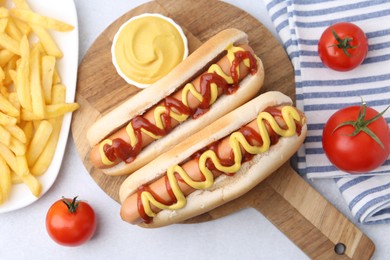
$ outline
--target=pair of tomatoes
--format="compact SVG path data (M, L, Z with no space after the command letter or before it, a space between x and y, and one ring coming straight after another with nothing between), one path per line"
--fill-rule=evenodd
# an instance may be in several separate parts
M323 137L322 142L325 153L329 159L337 168L350 173L362 173L371 171L383 164L388 157L390 152L390 131L387 122L382 116L385 111L379 113L362 102L362 106L352 106L341 109L335 113L330 117L323 130ZM368 47L367 39L363 31L353 23L341 22L328 27L323 33L318 43L318 53L323 64L332 69L339 71L346 71L354 69L361 64L367 55Z

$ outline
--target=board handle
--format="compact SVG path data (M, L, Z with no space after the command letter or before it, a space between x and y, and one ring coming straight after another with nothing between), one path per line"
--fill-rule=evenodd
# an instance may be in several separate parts
M246 194L209 212L186 221L183 223L198 223L217 219L231 214L241 209L250 207L255 209L262 214L271 222L308 256L312 259L370 259L374 252L375 244L329 202L292 169L288 161L279 169L268 178Z
M266 217L293 242L312 259L370 259L375 249L374 243L360 230L318 192L293 170L289 163L286 163L274 174L269 177L266 181L252 191L257 193L257 201L251 205Z

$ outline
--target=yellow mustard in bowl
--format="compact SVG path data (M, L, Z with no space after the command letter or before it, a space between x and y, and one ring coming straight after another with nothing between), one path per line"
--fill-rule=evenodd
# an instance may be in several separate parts
M114 37L113 44L111 50L113 63L119 75L127 81L128 83L140 88L144 88L155 82L167 74L178 64L188 56L188 46L187 39L181 28L170 18L157 14L146 13L132 18L122 25Z

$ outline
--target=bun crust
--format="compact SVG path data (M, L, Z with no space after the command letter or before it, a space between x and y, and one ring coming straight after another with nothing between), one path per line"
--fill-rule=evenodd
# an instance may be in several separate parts
M89 129L87 133L87 138L90 145L93 146L97 144L113 132L127 123L134 117L143 113L157 103L174 92L203 68L207 64L224 51L227 46L231 44L245 44L248 42L247 35L243 32L239 30L231 28L223 31L212 37L186 59L172 70L169 74L154 84L141 91L105 115L93 124ZM102 170L105 174L112 175L121 175L128 174L140 168L159 155L170 149L181 140L197 132L225 114L248 101L258 93L264 82L264 70L263 65L260 59L256 57L258 68L257 73L253 75L249 75L240 82L240 86L234 94L221 96L212 106L210 110L199 118L195 120L189 119L174 129L167 135L144 148L133 162L128 164L122 162L112 167Z
M179 222L211 210L244 194L254 187L276 170L294 154L302 143L306 135L307 129L305 124L300 135L287 138L280 138L279 142L275 145L271 146L270 150L265 153L256 156L251 160L243 164L241 169L233 176L229 176L222 175L216 178L214 185L209 190L198 190L194 192L187 197L187 203L185 207L181 209L173 211L164 210L158 213L153 222L148 224L142 223L141 226L150 228L155 227L159 227ZM194 153L211 143L227 136L249 122L256 118L259 113L269 106L275 106L285 104L292 104L292 100L285 95L279 92L267 92L254 99L221 118L206 128L194 135L190 137L169 151L163 154L139 170L135 172L126 179L121 186L119 193L121 202L123 202L127 197L136 192L139 186L150 183L164 175L167 168L174 164L180 164Z

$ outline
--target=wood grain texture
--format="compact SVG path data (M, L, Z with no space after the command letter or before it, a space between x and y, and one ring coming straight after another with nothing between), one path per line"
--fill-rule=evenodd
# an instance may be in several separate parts
M265 74L265 81L262 92L276 89L294 98L295 92L293 70L284 50L270 32L254 18L245 12L225 3L217 1L170 1L165 0L147 3L126 13L107 28L96 40L87 52L82 61L79 68L76 100L81 104L81 109L74 114L73 121L78 123L73 124L72 130L76 143L77 148L87 169L93 178L114 200L118 201L117 189L125 177L107 177L100 170L93 168L88 159L88 145L85 134L90 125L99 117L107 112L139 91L136 87L127 84L116 72L111 60L111 46L115 33L123 23L133 16L147 12L151 13L157 12L172 18L182 27L189 41L189 51L192 52L209 38L221 30L232 27L245 31L249 36L250 45L264 62ZM182 6L192 5L190 9Z
M90 48L84 57L79 68L76 100L80 105L80 109L73 115L72 132L78 151L85 166L92 178L113 200L118 201L118 190L125 177L117 177L107 176L92 166L88 158L90 149L85 135L88 128L96 119L136 93L138 89L128 84L118 76L111 62L111 44L114 36L121 24L133 16L148 12L153 13L160 13L174 19L183 29L188 39L190 53L209 38L221 30L232 27L243 30L248 34L250 44L258 56L262 59L265 69L265 83L261 92L272 90L278 90L295 99L295 88L293 70L292 66L283 48L267 29L254 18L247 13L228 4L219 1L209 0L199 0L195 1L185 0L178 1L172 0L159 0L145 4L127 12L103 31ZM272 176L242 197L210 212L187 221L186 223L202 222L219 218L246 207L253 207L263 214L311 258L331 259L341 258L367 259L374 253L375 245L365 235L307 183L287 163L276 172ZM346 244L346 252L342 256L335 254L334 247L338 243Z

